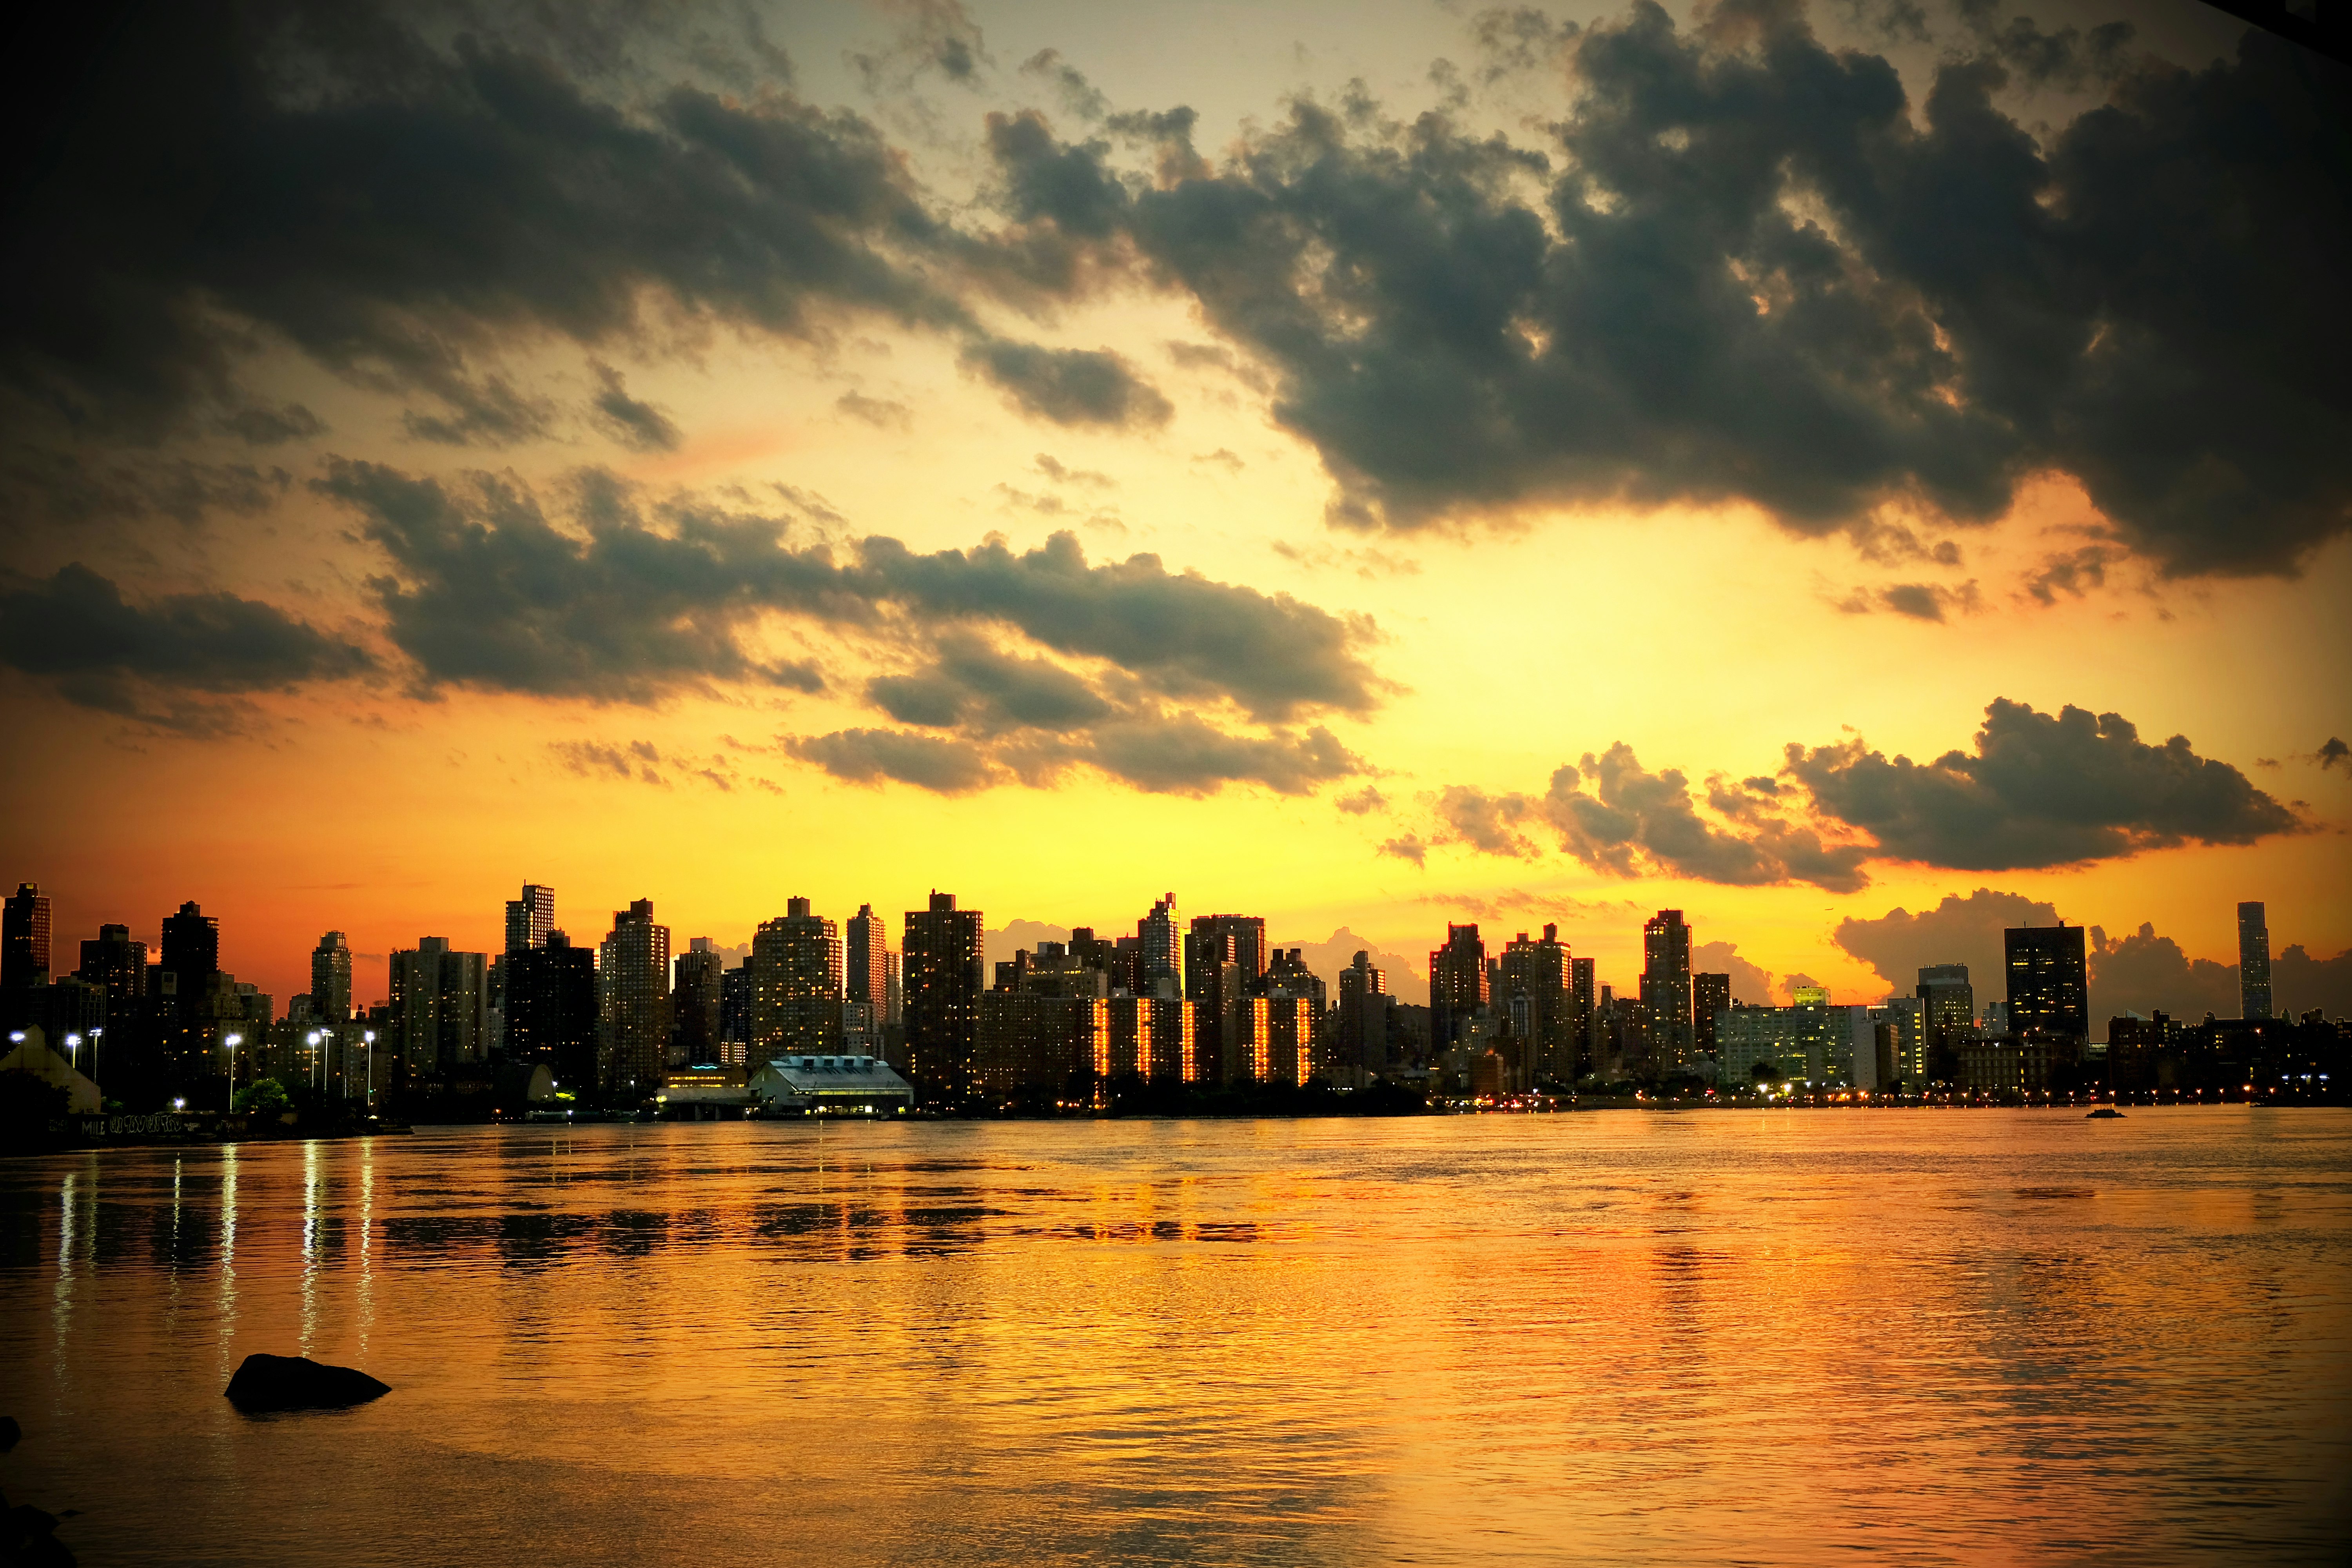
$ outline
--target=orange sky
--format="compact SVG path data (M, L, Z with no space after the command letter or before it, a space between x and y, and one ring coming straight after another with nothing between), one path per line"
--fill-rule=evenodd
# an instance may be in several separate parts
M501 904L525 879L551 883L573 939L593 942L629 899L650 896L673 933L737 943L798 894L839 918L867 901L892 916L948 888L989 916L1125 930L1171 888L1184 912L1260 911L1276 938L1320 941L1343 924L1391 952L1426 953L1452 919L1480 918L1491 942L1549 921L1621 987L1638 973L1641 919L1669 906L1764 970L1826 980L1841 1000L1875 999L1885 984L1831 938L1834 925L1984 887L2023 894L2116 933L2149 922L2195 957L2234 961L2234 903L2265 900L2274 942L2329 957L2352 946L2352 765L2321 765L2323 742L2352 731L2352 560L2339 482L2333 523L2287 563L2187 570L2059 469L2027 474L1993 521L1969 521L1899 496L1830 531L1741 496L1641 501L1559 493L1464 504L1436 526L1361 532L1326 521L1351 481L1297 415L1299 384L1195 293L1113 247L1095 288L1055 297L961 280L939 255L922 271L983 326L952 329L822 299L793 331L679 303L653 276L613 279L637 298L633 327L593 339L552 320L461 331L412 299L401 306L457 347L477 388L495 379L552 411L519 433L455 446L419 436L425 382L336 364L267 322L240 331L234 375L254 405L309 410L306 433L251 450L189 416L156 441L27 437L85 464L260 464L259 500L177 518L131 500L8 525L0 588L26 592L78 561L158 615L173 594L234 594L366 652L371 671L201 688L151 662L102 695L19 652L0 679L14 760L0 791L0 876L39 882L56 902L59 971L101 920L146 936L184 898L222 919L224 964L284 999L307 983L307 951L324 929L348 931L371 996L386 952L428 933L494 949ZM923 729L878 711L868 680L928 669L949 616L893 602L860 624L772 608L727 623L728 658L814 661L822 690L654 667L638 689L532 690L436 674L394 636L379 582L417 583L362 509L313 488L337 458L373 463L464 494L472 472L536 496L560 537L588 537L563 498L583 467L617 475L662 538L695 506L765 518L795 550L887 535L921 554L1003 542L1017 557L1071 530L1094 570L1139 555L1272 602L1338 616L1367 696L1253 711L1247 670L1200 686L984 615L955 623L989 649L1073 671L1113 705L1273 746L1326 728L1349 762L1288 792L1230 775L1149 789L1081 760L1024 782L1014 761L1045 731L936 730L1008 770L962 794L829 773L804 743L840 731ZM1623 742L1648 770L1680 769L1715 831L1747 831L1705 804L1706 779L1775 775L1790 742L1928 758L1971 750L1990 703L2120 714L2149 746L2174 735L2284 808L2251 843L2184 842L2041 864L1972 867L1872 855L1857 888L1710 880L1638 856L1627 875L1563 849L1561 829L1534 817L1496 854L1444 826L1443 791L1540 800L1556 769ZM935 220L992 235L984 115L1036 106L1074 146L1087 129L1034 57L1052 47L1118 109L1193 104L1204 157L1242 156L1297 90L1336 98L1357 77L1400 123L1438 100L1437 54L1476 86L1475 27L1439 9L1302 5L1201 20L1039 5L775 15L769 32L796 61L792 92L866 117ZM1166 402L1164 417L1070 419L1021 402L973 359L973 335L1112 354ZM1535 145L1579 79L1566 56L1489 81L1456 112ZM2191 64L2232 52L2237 33L2191 11L2146 16L2142 40ZM2001 103L2047 139L2098 94L2096 85L2015 90ZM923 71L940 15L985 44L969 82ZM650 450L593 410L607 384L667 423ZM2033 594L2035 574L2088 542L2105 551L2098 574ZM1942 560L1890 558L1871 517L1954 545ZM1788 820L1865 846L1873 833L1799 798ZM1903 582L1947 595L1941 620L1898 614L1883 595ZM1916 106L1933 55L1883 43ZM621 113L651 116L649 89L604 86ZM652 49L654 76L695 68Z

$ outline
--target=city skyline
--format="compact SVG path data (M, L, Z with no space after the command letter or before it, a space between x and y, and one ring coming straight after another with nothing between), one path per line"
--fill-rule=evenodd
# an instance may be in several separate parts
M1191 878L1291 944L1342 930L1417 963L1446 921L1560 932L1622 992L1638 986L1643 919L1678 908L1727 970L1867 1000L1920 920L1994 931L2024 911L2095 931L2094 972L2174 973L2180 995L2226 993L2240 899L2267 903L2282 989L2352 985L2352 625L2346 409L2308 364L2336 319L2294 317L2338 231L2319 153L2223 133L2246 102L2322 111L2284 44L2191 0L1997 7L1575 5L1537 14L1301 3L1250 19L1008 3L640 17L604 32L492 7L469 57L411 16L305 38L303 82L237 68L285 40L190 17L141 31L90 79L91 102L173 127L212 207L149 201L142 143L100 115L58 129L10 276L49 313L0 323L7 526L0 540L0 710L19 765L0 779L0 863L52 890L61 931L152 922L191 898L221 919L229 968L290 995L322 931L346 931L358 989L384 994L390 954L429 934L491 953L516 866L602 910L653 895L677 931L739 944L797 895L833 917L919 907L929 887L984 888L996 920L1104 924ZM2106 202L2162 157L2168 191L2230 191L2246 231L2307 235L2310 246L2215 247L2205 205ZM1962 195L1943 150L1965 123L2019 153ZM380 153L442 146L479 181ZM567 177L591 155L620 172L601 195ZM2234 301L2219 337L2182 300ZM299 170L256 145L317 147Z

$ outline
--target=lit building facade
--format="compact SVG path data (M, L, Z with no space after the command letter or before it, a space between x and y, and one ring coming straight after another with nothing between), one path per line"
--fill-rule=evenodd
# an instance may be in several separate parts
M2252 1021L2269 1020L2273 1016L2270 938L2267 929L2265 905L2262 902L2242 902L2237 906L2242 1019Z
M839 1054L841 1039L841 1011L844 947L834 921L814 915L807 898L792 898L785 916L761 923L755 932L749 963L753 972L751 1058L755 1062L771 1056Z
M929 1100L961 1100L973 1090L979 1001L984 991L982 911L959 910L955 894L932 891L926 909L906 913L900 966L905 1028L911 1075L919 1093Z
M638 900L614 915L614 928L598 948L596 968L598 1005L597 1073L599 1086L609 1098L624 1102L655 1095L660 1089L670 1027L670 931L655 921L652 900Z

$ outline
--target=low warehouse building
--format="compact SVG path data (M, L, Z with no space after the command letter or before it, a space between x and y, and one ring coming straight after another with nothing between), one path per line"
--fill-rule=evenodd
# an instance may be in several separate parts
M751 1076L750 1091L762 1110L776 1113L856 1114L890 1114L911 1106L915 1095L910 1084L879 1058L863 1055L792 1056L773 1059L757 1068Z

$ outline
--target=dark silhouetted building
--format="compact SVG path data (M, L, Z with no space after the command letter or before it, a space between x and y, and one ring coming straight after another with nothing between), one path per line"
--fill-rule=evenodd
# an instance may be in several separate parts
M671 1067L715 1064L721 1062L722 959L709 937L690 938L688 951L674 957L672 974L673 1032L669 1058Z
M2270 1020L2273 1012L2271 984L2271 951L2263 902L2242 902L2237 906L2242 1019L2253 1021Z
M654 922L652 900L638 900L614 916L614 929L600 945L597 957L598 1006L598 1075L600 1086L613 1099L625 1102L656 1093L662 1085L665 1055L670 1033L669 995L670 930Z
M894 1005L897 967L895 956L887 946L886 924L867 902L846 922L845 935L845 994L846 1000L870 1007L876 1023L886 1028L899 1023Z
M1716 1055L1717 1016L1729 1008L1731 1002L1729 974L1700 972L1692 974L1693 1021L1693 1044L1696 1053L1707 1056Z
M2009 1034L2069 1043L2078 1056L2089 1034L2084 935L2081 926L2011 928L2004 932Z
M10 1028L19 1027L28 1020L30 993L50 982L51 940L51 902L34 883L22 883L0 906L0 1023Z
M1471 1028L1489 1003L1489 981L1485 948L1476 924L1448 924L1445 943L1430 955L1432 1052L1439 1057L1466 1041Z
M555 911L554 891L551 887L525 883L519 899L505 904L505 931L503 954L509 956L543 946L553 925Z
M753 1000L753 973L747 963L734 969L724 971L720 977L720 1036L724 1047L721 1058L729 1065L744 1065L748 1062Z
M1152 905L1150 911L1138 921L1134 990L1140 995L1181 996L1183 977L1180 920L1172 890ZM1262 921L1259 937L1263 942Z
M572 945L562 930L544 932L541 945L508 955L505 1049L509 1061L548 1065L563 1090L581 1095L595 1089L598 1026L598 989L593 951Z
M979 998L984 993L982 911L958 910L955 895L934 890L926 910L907 911L901 958L903 1010L910 1068L918 1091L927 1100L960 1100L973 1091Z
M1975 1034L1975 1005L1969 969L1964 963L1924 966L1918 971L1916 995L1922 1005L1921 1025L1927 1076L1931 1080L1957 1073L1957 1049Z
M834 920L814 915L809 899L791 898L787 915L761 923L754 935L749 963L753 972L752 1060L760 1063L783 1056L839 1054L842 1025L843 945Z
M1520 931L1506 945L1496 968L1502 994L1496 1001L1506 1009L1509 1024L1507 1048L1502 1053L1508 1058L1516 1087L1531 1088L1538 1081L1572 1082L1577 1075L1579 1033L1572 996L1572 961L1568 946L1559 941L1557 924L1547 924L1538 940Z
M465 1073L487 1060L488 1024L487 955L452 951L446 938L424 937L414 950L394 951L390 956L388 984L394 1049L410 1078L426 1079Z
M1693 1048L1693 1006L1690 963L1690 931L1679 909L1660 910L1643 927L1645 968L1640 980L1639 994L1648 1028L1647 1055L1661 1071L1675 1072L1686 1066Z
M1351 1075L1354 1088L1389 1070L1389 1033L1391 1000L1383 970L1370 963L1368 952L1359 951L1339 976L1339 997L1333 1031L1332 1065L1343 1074Z
M311 953L310 1004L311 1017L321 1022L341 1024L351 1019L352 1005L352 955L344 933L337 930L324 933Z

